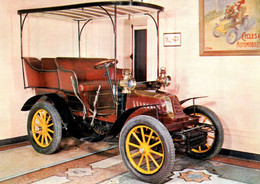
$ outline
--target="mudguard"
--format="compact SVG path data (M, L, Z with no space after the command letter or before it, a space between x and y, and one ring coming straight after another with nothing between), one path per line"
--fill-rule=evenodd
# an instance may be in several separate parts
M118 135L123 127L126 121L130 116L132 113L141 108L149 106L155 106L155 108L157 104L152 104L154 105L149 105L139 106L132 108L129 109L123 112L117 119L113 125L110 131L107 135L105 139L105 140L114 138L115 137ZM156 116L158 120L158 110L156 110Z
M204 98L209 97L207 96L201 96L199 97L193 97L182 100L180 102L181 105L186 102L190 100L193 100L193 105L195 105L195 101L194 103L195 99Z
M37 95L32 97L26 101L21 110L22 111L26 111L30 110L35 103L42 98L47 98L54 103L55 107L58 111L61 117L62 117L63 123L66 129L68 128L69 124L73 123L74 119L73 120L73 116L69 108L63 98L54 93L50 93L52 94Z

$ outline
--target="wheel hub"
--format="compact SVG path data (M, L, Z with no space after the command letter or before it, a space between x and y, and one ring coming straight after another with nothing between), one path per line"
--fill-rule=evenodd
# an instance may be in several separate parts
M143 154L145 150L143 149L145 148L140 148L139 151L142 155Z
M150 151L150 147L149 147L148 143L144 142L145 143L142 143L140 147L139 152L142 154L148 155Z

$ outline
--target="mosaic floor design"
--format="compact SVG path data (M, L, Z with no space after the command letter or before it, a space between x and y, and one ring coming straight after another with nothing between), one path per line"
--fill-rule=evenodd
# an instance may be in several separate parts
M0 175L2 171L9 170L9 176L2 180L1 184L14 184L12 183L26 184L92 184L96 183L101 184L144 184L146 183L135 179L127 172L119 154L119 150L116 145L111 146L105 143L72 143L68 140L65 145L66 149L54 155L40 155L34 152L30 146L22 146L17 148L0 151L0 156L4 156L0 163ZM248 183L256 184L260 183L260 162L245 160L224 156L217 155L214 159L205 161L193 159L186 156L177 154L176 156L174 169L171 176L167 179L166 184L199 184L239 184ZM29 164L35 167L34 162L39 162L37 167L29 172L21 173L21 169L27 168ZM66 156L64 161L59 161L62 155ZM50 160L55 161L55 164L49 164ZM12 171L17 171L21 174L10 173ZM18 154L22 153L18 158ZM5 166L1 164L5 162Z

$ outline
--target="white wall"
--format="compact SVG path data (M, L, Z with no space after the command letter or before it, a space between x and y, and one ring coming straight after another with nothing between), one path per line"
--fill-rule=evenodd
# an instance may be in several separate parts
M165 0L151 0L148 2L157 3L166 7L165 12L160 14L160 66L167 66L167 71L174 79L174 83L169 87L168 91L175 92L180 99L195 96L208 95L209 97L205 99L197 100L198 104L205 105L215 111L223 122L225 134L224 148L260 154L260 123L258 123L260 116L258 104L260 104L260 88L259 84L260 78L260 72L259 56L199 57L199 2L178 0L173 1ZM1 86L0 95L0 140L15 137L26 135L26 121L28 112L21 112L20 109L25 101L34 93L29 89L24 91L22 80L20 55L19 18L17 14L18 9L34 7L50 6L72 2L68 0L57 1L47 0L43 1L27 0L21 1L13 0L12 3L2 0L0 0L0 40L1 38L0 47L0 82ZM39 29L32 26L37 23L37 19L33 19L28 20L25 31L25 36L30 33L34 38L29 40L25 39L26 44L35 46L31 48L26 47L25 53L31 54L31 56L77 56L77 44L75 32L77 30L77 26L73 24L60 23L58 28L53 21L49 27L50 20L45 19ZM82 56L95 57L113 57L113 39L108 36L112 31L110 24L106 21L92 22L86 27L87 31L95 35L91 37L84 32L83 36L89 38L82 40L83 49ZM126 27L127 21L123 20L118 22L122 26L118 31L120 32L118 36L118 56L121 67L130 67L130 62L128 57L130 52L130 29ZM154 23L149 18L147 22L148 34L148 58L149 66L148 79L155 79L156 75L156 41ZM162 35L169 32L181 32L182 36L182 46L173 48L163 47ZM36 41L36 31L45 34L47 33L46 37L39 37L40 42ZM61 42L65 44L56 47L56 42ZM99 33L103 33L103 37L98 38ZM53 39L48 41L48 36Z
M160 40L161 48L161 62L167 66L168 73L175 77L175 84L170 87L168 91L174 91L180 99L195 96L208 95L208 98L201 100L197 100L198 104L205 105L215 111L222 121L224 127L225 135L224 148L260 154L260 123L258 123L260 116L258 104L260 103L260 88L259 84L260 78L260 69L259 56L235 56L203 57L199 56L199 1L189 1L189 3L179 0L173 1L164 1L166 6L165 12L162 16L160 35L162 39L162 34L168 32L181 32L182 36L182 47L168 48L162 46L162 40Z
M20 110L27 99L31 97L33 93L31 89L24 90L23 85L21 64L20 37L20 18L17 13L17 10L25 8L34 7L50 6L54 5L53 1L43 1L23 0L25 1L14 0L10 1L0 0L0 69L0 128L0 140L5 139L22 136L27 134L26 129L26 123L28 112L21 112ZM46 56L50 57L59 55L60 56L77 56L77 43L72 40L75 40L74 32L77 27L73 25L62 22L60 27L56 27L49 19L43 19L43 24L36 26L38 20L34 18L28 18L25 24L24 33L24 54L28 56L38 57L39 56ZM65 43L61 45L57 46L56 42ZM70 39L65 42L63 41L65 37ZM32 39L27 38L29 33L32 37ZM27 47L29 43L32 47Z

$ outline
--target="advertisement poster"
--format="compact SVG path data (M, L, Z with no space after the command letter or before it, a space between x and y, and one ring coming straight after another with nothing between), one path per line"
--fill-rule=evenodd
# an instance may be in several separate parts
M260 55L260 0L200 0L200 54L203 55Z

